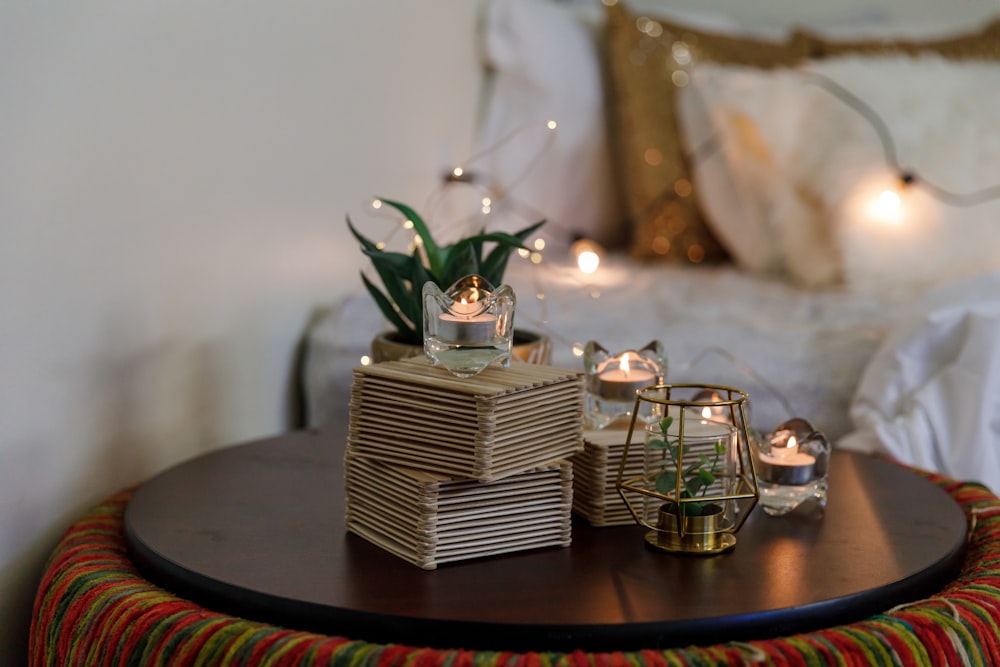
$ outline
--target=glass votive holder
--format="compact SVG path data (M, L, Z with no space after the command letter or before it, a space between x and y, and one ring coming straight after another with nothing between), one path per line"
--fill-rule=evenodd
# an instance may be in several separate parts
M596 430L612 427L625 429L629 426L636 403L636 392L643 388L662 383L665 378L667 365L661 342L654 340L639 350L628 350L612 356L604 347L595 341L589 341L584 348L584 363L586 375L586 385L585 428ZM637 418L646 423L658 415L657 404L644 402Z
M510 365L513 337L513 320L516 299L513 290L505 284L496 289L482 276L470 275L461 278L443 292L431 280L425 283L422 291L424 302L424 351L430 362L445 368L458 377L473 377L495 361L505 368Z
M765 513L771 516L779 516L789 513L811 500L820 508L826 507L829 460L831 449L830 443L822 433L815 430L807 420L794 418L783 423L774 431L756 442L756 471L760 493L760 505Z

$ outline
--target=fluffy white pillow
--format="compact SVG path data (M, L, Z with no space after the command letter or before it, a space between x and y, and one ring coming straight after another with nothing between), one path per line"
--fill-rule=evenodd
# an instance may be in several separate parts
M963 194L1000 184L1000 130L994 120L1000 116L1000 66L994 63L953 62L931 55L918 58L900 56L835 58L794 69L765 71L714 65L698 65L679 109L684 135L693 147L717 140L717 149L696 162L695 174L702 204L715 232L740 264L752 270L783 273L802 285L823 286L842 282L858 290L917 289L1000 268L1000 200L969 206L950 205L935 198L926 183ZM890 217L872 210L881 192L898 182L875 127L880 121L870 119L828 89L828 80L842 87L876 113L890 137L900 164L918 176L918 182L902 191L898 213Z

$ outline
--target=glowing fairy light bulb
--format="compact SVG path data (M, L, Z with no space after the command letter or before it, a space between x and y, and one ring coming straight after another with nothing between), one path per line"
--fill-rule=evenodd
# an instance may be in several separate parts
M553 130L557 129L557 122L554 120L549 120L546 125L548 129Z
M901 209L901 200L899 194L893 190L889 189L884 189L877 197L873 205L873 213L879 218L888 221L898 221Z
M600 258L594 251L583 251L578 257L577 259L579 270L585 274L593 274L599 266L600 262Z
M570 250L571 256L575 257L577 266L581 272L587 275L593 274L599 267L601 260L601 247L596 243L587 239L579 239L572 244Z
M915 177L911 174L904 172L896 177L892 183L882 187L876 187L870 194L871 199L867 205L867 213L873 220L886 224L898 225L903 222L906 214L906 203L903 198L910 185L915 182Z

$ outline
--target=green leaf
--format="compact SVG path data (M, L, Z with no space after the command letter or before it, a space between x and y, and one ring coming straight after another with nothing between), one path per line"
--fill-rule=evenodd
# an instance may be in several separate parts
M682 504L683 515L688 516L700 516L704 511L704 503L698 502L691 502Z
M661 419L659 425L661 430L665 435L673 422L673 417L668 415Z
M699 462L695 462L686 467L683 472L684 477L687 478L695 474L702 464Z
M502 232L495 232L482 234L477 237L477 243L493 242L497 244L481 263L481 271L483 276L497 287L501 283L509 259L514 250L521 248L528 248L524 245L524 241L545 222L544 220L513 234Z
M409 318L420 309L415 306L421 302L415 291L423 286L416 288L411 281L415 269L422 266L418 256L406 256L399 253L375 253L370 256L374 267L382 282L387 295L405 317ZM415 320L412 324L419 326Z
M469 239L465 239L453 245L449 249L447 261L439 285L442 289L446 289L462 277L480 273L479 260L473 242Z
M676 489L677 478L675 470L666 470L658 474L655 480L655 485L656 491L662 494L666 494L673 493Z
M363 253L369 257L376 268L381 267L399 277L408 279L412 269L411 265L414 260L413 256L402 253L363 249ZM418 257L416 262L420 263Z
M420 261L415 250L409 278L413 297L406 306L406 315L412 320L419 335L420 342L423 343L424 323L424 309L423 288L426 282L435 282Z
M711 485L717 480L713 473L706 469L701 469L698 474L699 475L699 479L706 488Z
M424 221L415 210L401 202L380 198L382 202L396 209L412 222L416 233L420 238L428 261L430 272L436 275L443 275L444 263L441 250L433 238L429 229Z
M346 221L350 231L359 242L365 251L376 252L380 252L376 244L360 234L353 225L348 215Z
M363 283L387 320L402 334L408 338L415 338L417 334L413 327L406 323L395 310L390 300L374 285L373 285L362 272L361 276Z
M664 440L655 438L648 440L647 445L652 449L666 449L668 446Z

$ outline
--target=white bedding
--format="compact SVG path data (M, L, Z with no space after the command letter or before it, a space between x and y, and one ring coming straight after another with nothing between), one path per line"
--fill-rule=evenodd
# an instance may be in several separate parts
M896 299L888 296L859 295L836 289L806 290L730 267L679 267L638 264L626 259L610 259L587 281L577 269L552 263L537 266L514 258L506 278L518 296L516 326L545 333L553 339L553 364L582 370L582 359L573 354L573 345L595 339L612 352L640 347L655 337L663 343L669 362L668 381L730 384L750 393L752 425L766 432L793 415L807 419L833 439L853 430L848 415L850 399L862 372L896 318ZM350 385L352 369L367 352L372 335L386 327L367 294L358 289L357 294L329 311L308 333L305 373L308 423L319 427L343 408Z
M912 308L879 347L864 371L850 412L858 428L837 443L844 448L887 454L901 461L962 479L981 481L992 489L1000 489L1000 274L987 274L954 284L931 293Z

